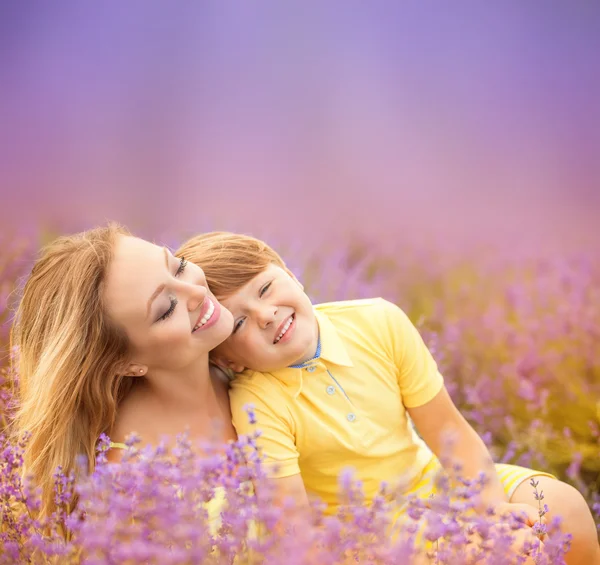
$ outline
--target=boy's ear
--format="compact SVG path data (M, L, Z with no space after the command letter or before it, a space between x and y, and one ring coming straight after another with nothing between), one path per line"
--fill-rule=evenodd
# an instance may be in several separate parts
M288 268L285 268L285 270L290 277L297 283L302 290L304 290L304 286Z
M213 363L219 367L223 369L230 370L236 373L242 373L246 368L242 365L230 360L223 356L219 355L211 354L210 358Z

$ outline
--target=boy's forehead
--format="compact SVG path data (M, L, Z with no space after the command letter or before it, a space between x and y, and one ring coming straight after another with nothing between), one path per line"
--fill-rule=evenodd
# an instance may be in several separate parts
M287 275L286 271L279 266L273 263L270 263L260 274L255 277L255 279L261 276L270 275Z

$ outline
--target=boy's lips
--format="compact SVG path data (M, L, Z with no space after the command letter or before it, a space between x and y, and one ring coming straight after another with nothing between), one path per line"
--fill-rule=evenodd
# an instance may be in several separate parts
M192 333L205 329L215 324L218 320L220 316L220 311L221 309L219 303L212 299L207 295L202 304L199 316L192 330Z
M292 315L288 316L281 322L276 331L273 340L273 344L277 344L282 342L289 341L295 327L295 313L292 313Z

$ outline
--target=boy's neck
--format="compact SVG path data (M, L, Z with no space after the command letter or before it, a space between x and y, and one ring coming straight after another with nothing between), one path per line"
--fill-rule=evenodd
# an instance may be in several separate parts
M318 322L315 317L315 324L316 330L314 339L306 353L301 359L289 366L293 368L298 368L308 362L319 357L320 357L321 344L320 341L320 332Z

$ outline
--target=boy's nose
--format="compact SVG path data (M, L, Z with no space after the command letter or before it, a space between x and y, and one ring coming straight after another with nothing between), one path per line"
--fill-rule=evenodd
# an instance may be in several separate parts
M264 329L268 327L274 323L276 316L277 312L277 308L273 306L263 306L257 310L257 320L261 328Z

